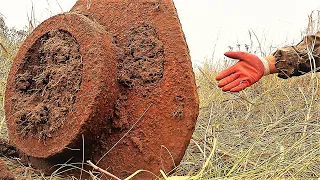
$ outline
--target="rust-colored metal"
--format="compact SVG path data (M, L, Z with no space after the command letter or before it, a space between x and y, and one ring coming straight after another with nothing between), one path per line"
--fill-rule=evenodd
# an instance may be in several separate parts
M35 159L32 163L37 166L38 158L49 164L58 156L66 160L71 154L63 150L67 147L82 149L82 133L85 138L86 159L90 159L101 168L105 169L119 177L124 178L140 169L148 170L158 175L161 169L167 172L171 171L181 161L193 133L198 113L198 101L194 76L188 49L173 1L169 0L79 0L69 13L52 18L41 24L27 40L20 50L11 71L7 90L6 109L11 141L23 152ZM83 117L70 121L69 125L60 129L57 134L69 132L75 132L73 137L62 144L56 142L65 142L64 137L54 136L45 140L45 144L31 137L23 138L16 134L14 114L10 109L12 105L10 98L14 92L13 88L14 76L26 52L37 39L52 28L58 29L63 27L77 39L84 55L92 46L86 44L94 41L101 42L100 38L92 41L92 37L101 37L105 43L92 44L102 50L94 51L94 59L84 58L92 69L101 62L104 66L103 74L101 71L93 75L83 69L84 74L90 74L92 78L105 83L104 87L96 85L100 88L84 91L84 87L91 81L83 82L77 96L80 100L79 92L100 92L102 96L88 97L85 101L77 100L74 106L81 115L88 104L99 104L94 111L89 111L85 115L100 114L93 119L87 120L89 116L78 115L73 117ZM154 179L153 175L149 173L141 173L135 179ZM92 27L88 32L87 24L100 27L99 35L92 36L95 32ZM39 147L44 148L41 156L37 154L32 147ZM66 16L67 18L73 32L63 22ZM94 86L96 82L92 82L89 87ZM109 36L113 41L108 41ZM117 58L117 64L113 60ZM101 49L105 48L105 52Z
M9 75L7 84L5 106L6 118L9 131L10 141L21 151L29 156L41 158L47 158L58 154L73 148L81 147L82 141L82 133L88 142L96 141L96 137L101 133L101 127L108 126L106 119L110 118L114 111L114 106L119 91L116 78L116 69L117 63L114 57L114 49L107 34L102 27L82 15L69 13L56 16L44 22L25 40L16 57ZM16 87L17 75L23 64L27 53L39 38L49 32L55 30L64 30L71 33L80 45L80 52L82 56L83 69L82 70L82 81L80 89L77 93L76 100L72 110L67 114L67 120L60 129L53 133L51 138L40 140L38 136L34 135L30 132L26 137L17 132L17 123L19 112L14 110L14 101L20 101L13 98L17 92ZM34 52L35 56L38 56L40 52Z

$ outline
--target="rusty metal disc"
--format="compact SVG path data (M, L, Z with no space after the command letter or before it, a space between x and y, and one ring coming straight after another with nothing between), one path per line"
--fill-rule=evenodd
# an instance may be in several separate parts
M6 111L11 141L23 152L32 157L30 161L34 165L42 169L54 164L57 160L64 161L71 157L82 158L81 154L69 154L62 151L67 147L81 147L82 133L85 138L86 159L90 159L94 163L121 178L125 178L138 170L146 170L158 175L161 169L168 172L175 168L180 162L187 148L194 130L198 114L199 105L194 75L188 48L174 4L172 0L98 0L78 0L70 14L56 16L41 24L37 29L26 41L19 52L9 76L6 103ZM17 133L17 120L12 99L16 92L15 87L16 77L26 54L37 40L52 29L62 29L71 34L77 41L80 46L80 51L83 56L83 71L80 91L76 94L77 100L71 107L73 108L64 125L43 143L33 136L25 137ZM150 173L141 173L135 179L153 179L154 175ZM58 158L54 158L54 154L64 154ZM36 152L41 148L41 153ZM62 136L54 136L55 133Z
M97 165L122 178L126 177L141 168L159 175L160 169L168 172L178 165L183 157L194 130L198 113L198 100L194 75L188 48L174 4L172 0L159 1L151 0L110 0L90 1L89 5L87 0L79 0L71 11L83 14L103 25L114 38L114 42L118 48L119 69L118 78L121 92L116 105L116 116L112 119L113 125L111 132L106 132L102 135L101 146L94 154L94 160ZM142 173L136 179L153 179L153 175L149 173Z
M9 75L6 92L5 109L10 141L22 152L29 156L40 158L48 158L65 152L71 149L81 148L83 140L87 143L89 152L101 132L102 128L108 128L109 120L113 115L119 89L116 81L117 69L117 62L114 56L114 49L111 45L111 40L105 30L98 24L93 22L83 15L68 13L53 17L41 24L23 43L14 61Z

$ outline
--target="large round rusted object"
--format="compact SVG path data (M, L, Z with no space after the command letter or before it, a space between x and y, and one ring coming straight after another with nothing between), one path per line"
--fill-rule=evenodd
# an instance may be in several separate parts
M108 29L109 33L113 35L117 46L123 50L120 59L119 81L122 94L119 98L117 109L119 116L113 119L114 128L111 133L105 136L109 138L102 139L103 145L94 155L94 160L101 167L123 178L140 169L145 169L157 174L161 168L168 172L174 168L181 161L193 133L198 113L198 102L195 81L188 49L175 7L172 0L157 1L153 0L109 0L91 1L88 7L88 0L79 0L73 8L72 11L84 14L93 20L97 21ZM152 175L144 174L136 179L150 179Z
M98 73L92 74L91 78L96 78L106 83L104 99L96 98L95 102L106 105L104 109L98 108L96 113L108 115L106 116L99 116L89 121L82 119L68 122L91 127L91 122L97 122L96 126L88 131L79 131L80 127L69 125L68 129L72 132L76 129L77 138L75 138L73 148L81 148L79 135L85 132L85 137L97 137L88 139L96 141L94 148L86 151L86 157L102 168L122 178L126 177L138 170L143 169L159 175L160 169L169 172L181 161L193 133L198 113L198 100L194 76L188 49L175 7L172 0L90 0L79 0L70 12L79 14L68 15L71 28L81 30L89 20L83 17L85 23L81 25L80 18L84 16L101 26L112 38L112 42L106 43L106 52L100 51L94 56L99 61L91 61L95 64L103 59L105 64L104 68L107 75L103 76ZM11 97L16 93L13 86L15 80L14 77L19 68L14 66L10 76L6 102L8 117L9 127L13 143L18 144L23 138L14 134L16 127L12 109ZM53 19L49 19L34 32L39 36L31 35L32 43L27 41L28 46L23 46L22 49L29 49L36 40L48 31L47 27ZM34 165L44 164L51 165L55 158L45 159L31 158ZM79 110L83 109L91 102L78 100L71 106ZM20 144L18 148L34 157L47 157L32 154L29 148ZM135 179L152 179L155 177L149 173L141 173ZM85 42L78 40L82 54L90 49ZM54 148L54 142L63 141L63 137L57 141L57 136L49 137L46 142L51 140ZM82 38L87 38L88 42L92 42L92 36L87 34L91 31L82 33ZM45 151L51 151L50 157L54 154L67 154L60 150L54 152L45 146ZM28 50L20 50L16 60L22 59ZM117 59L118 66L114 68L113 56ZM49 29L63 26L64 22L59 25L52 25ZM77 39L76 33L66 30ZM63 127L55 133L63 133ZM59 15L61 22L65 15ZM59 147L71 147L65 144ZM62 156L66 160L71 156L67 156ZM102 79L108 76L107 82ZM112 51L110 47L114 47L116 51ZM89 71L83 70L83 75ZM87 148L92 146L85 143ZM78 22L72 18L79 18ZM94 92L98 89L94 89L89 92ZM32 146L36 147L42 143ZM18 60L17 64L22 64Z
M103 28L82 15L70 13L56 16L42 23L25 41L21 47L15 59L8 79L6 93L5 109L10 140L20 151L32 157L47 158L62 153L68 149L81 147L83 138L90 144L101 132L101 127L108 127L108 121L114 114L114 108L119 90L116 78L116 72L117 63L114 57L114 50L111 46L110 38Z

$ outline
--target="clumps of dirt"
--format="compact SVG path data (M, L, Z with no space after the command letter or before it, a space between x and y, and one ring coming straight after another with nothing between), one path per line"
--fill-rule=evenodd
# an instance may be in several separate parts
M4 162L0 160L0 179L3 180L15 180L15 178L11 172L10 171L8 167L5 162Z
M117 102L115 106L115 116L112 124L113 128L117 129L121 131L126 129L129 127L127 111L126 110L127 92L128 88L136 86L141 86L146 87L161 80L163 76L164 66L165 61L164 56L163 43L158 39L157 32L154 27L147 25L132 28L129 32L127 42L123 44L119 44L115 39L114 43L117 48L117 59L119 59L118 80L119 83L123 88L122 92L119 96ZM149 93L147 92L140 92L143 93Z
M139 85L143 85L157 82L163 77L164 65L164 54L163 45L157 36L156 30L152 27L148 25L144 25L146 26L141 26L131 29L128 39L128 43L124 49L124 55L119 66L119 74L118 78L120 83L126 87L131 87Z
M127 114L125 102L126 102L128 98L127 97L124 92L121 94L120 94L115 105L115 118L118 119L112 122L112 127L121 131L129 128L128 116Z
M82 78L82 70L83 66L80 51L80 46L75 39L69 32L62 30L55 30L47 33L38 39L32 47L28 51L16 75L15 88L16 92L12 99L13 105L17 115L16 123L18 127L16 131L24 136L32 136L37 137L41 140L52 137L52 134L60 129L67 120L67 114L73 110L73 105L76 100L76 94L80 89Z
M173 112L173 116L179 119L182 119L184 116L184 111L185 101L186 101L185 97L181 96L176 96L174 100L176 105L176 106Z
M118 44L116 41L114 42L117 47L117 58L119 59L118 80L119 84L122 85L123 89L122 94L120 94L115 107L115 117L113 120L113 128L123 131L129 127L127 111L126 110L127 92L128 88L139 86L147 87L147 92L141 91L142 96L145 97L153 87L151 85L158 82L162 79L164 71L164 65L165 61L163 44L158 38L156 29L149 25L143 25L131 29L128 35L128 39L126 43L122 44Z
M19 157L19 153L15 147L9 144L9 142L4 139L0 138L0 156L3 157Z
M140 138L136 137L131 137L132 142L133 144L139 151L141 154L143 151L143 144Z

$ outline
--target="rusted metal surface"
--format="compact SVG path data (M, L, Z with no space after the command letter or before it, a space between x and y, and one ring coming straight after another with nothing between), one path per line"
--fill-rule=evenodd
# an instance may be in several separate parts
M188 145L195 127L199 105L189 52L177 13L172 0L141 0L137 1L133 0L79 0L69 13L54 17L46 21L37 28L21 47L10 74L6 94L6 111L11 141L19 149L34 159L33 164L37 166L38 162L46 162L48 166L58 158L65 160L72 155L66 148L82 149L83 144L82 137L84 137L86 159L90 159L101 168L106 169L117 176L123 178L140 169L147 170L159 175L160 169L170 172L180 162ZM16 118L12 109L11 98L15 92L15 76L26 53L36 40L52 29L62 29L70 33L78 42L83 59L83 70L80 90L76 95L77 99L65 124L56 132L42 142L31 136L24 137L16 134ZM152 179L153 175L147 173L136 176L137 179ZM72 153L81 160L81 153ZM36 152L41 148L41 153Z

